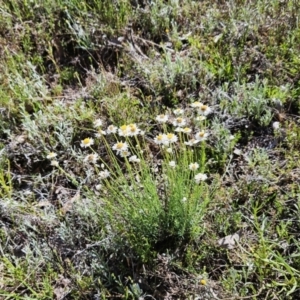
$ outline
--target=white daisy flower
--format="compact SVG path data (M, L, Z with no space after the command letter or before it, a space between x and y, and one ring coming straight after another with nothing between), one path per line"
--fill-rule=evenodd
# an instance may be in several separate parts
M193 139L188 140L190 141L184 142L185 145L192 146L200 142L199 140Z
M100 179L104 179L109 177L110 176L110 172L106 169L104 170L99 172L99 175Z
M127 125L122 125L118 130L119 137L120 136L129 136L130 130L129 126Z
M188 127L186 127L182 129L181 132L186 133L186 134L191 133L192 129Z
M197 184L199 184L201 180L202 181L205 181L207 179L207 175L202 173L198 173L198 174L194 176L196 177L194 177Z
M186 120L184 118L180 117L176 118L173 122L173 125L178 127L182 127L186 125Z
M273 122L272 126L274 130L278 130L280 127L280 122L276 121L277 122Z
M98 159L98 154L90 154L86 156L83 161L87 163L96 163Z
M176 165L175 161L170 161L169 164L170 167L175 168L176 166Z
M165 143L167 139L166 134L161 134L157 135L154 139L154 142L157 144L163 144Z
M204 131L199 131L197 134L196 132L195 139L199 141L203 141L206 140L209 135L209 134Z
M122 151L117 154L120 155L122 157L127 157L131 155L131 153L127 150L123 151Z
M140 129L138 128L136 124L129 124L128 127L128 135L130 136L134 136L139 134L140 133Z
M98 138L99 138L103 136L104 135L106 135L106 132L100 129L99 129L97 133L94 135Z
M203 104L201 102L197 101L192 103L189 105L193 108L200 108Z
M95 128L100 127L104 124L103 123L101 119L96 119L93 124L94 124L94 126Z
M196 117L196 121L202 121L206 120L206 116L201 115L201 116Z
M192 163L189 165L189 169L193 171L197 170L199 168L199 164L197 163Z
M59 165L58 161L54 160L52 160L51 163L52 166L56 167L60 166Z
M113 125L109 125L107 128L106 133L109 134L115 134L117 132L118 128L117 127Z
M118 155L119 153L120 155L120 153L128 150L128 144L125 142L117 142L117 143L113 145L112 149L116 151Z
M166 123L168 120L169 116L168 115L160 114L162 115L158 115L156 118L156 120L160 123Z
M178 139L178 138L175 134L171 133L167 133L169 134L166 134L166 139L164 143L164 145L170 145L168 144L173 143L177 141Z
M85 139L81 141L81 147L85 148L88 147L89 147L94 144L94 140L91 138L85 138Z
M52 152L51 152L47 155L47 159L52 159L56 157L58 155L56 153Z
M201 105L198 110L198 113L204 116L206 116L212 112L212 110L209 106L205 105Z
M102 189L102 185L100 184L99 184L95 186L96 190L98 191Z
M139 157L138 159L136 155L131 156L129 159L128 158L129 162L134 162L139 163L140 161Z
M176 109L172 112L176 115L181 115L185 112L184 111L183 109L178 108Z
M173 149L172 148L168 148L165 150L169 153L172 153L173 151Z

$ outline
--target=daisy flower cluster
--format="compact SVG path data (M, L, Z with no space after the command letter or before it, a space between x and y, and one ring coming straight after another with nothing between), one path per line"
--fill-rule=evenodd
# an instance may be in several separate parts
M176 169L178 164L177 160L181 150L186 150L190 147L198 146L209 138L209 133L206 129L205 123L206 117L213 111L210 107L200 102L190 103L190 107L186 109L178 108L170 112L156 116L155 118L157 125L161 130L154 138L154 143L159 146L164 153L168 153L168 166L172 169ZM145 134L136 123L125 124L118 126L111 124L107 126L103 120L98 118L93 121L93 125L96 132L94 138L90 136L85 137L80 143L80 147L85 151L90 150L82 160L87 165L94 165L99 167L97 163L100 161L103 167L101 171L97 171L101 180L109 177L112 171L113 167L104 168L104 163L98 153L93 149L95 145L102 143L111 150L109 151L118 157L125 159L128 163L141 163L142 155L143 143L146 143ZM187 168L194 173L194 179L197 184L207 179L207 175L202 173L195 174L198 169L203 170L205 166L200 166L198 162L189 162ZM51 165L55 167L59 166L56 153L51 152L47 154L47 159L51 160Z
M158 115L155 119L162 130L162 131L154 137L154 142L163 148L167 148L167 152L171 153L173 152L172 147L176 148L176 143L183 145L191 147L196 146L207 140L209 136L209 134L204 123L208 115L212 113L212 108L200 102L197 101L190 104L190 108L186 109L178 108L173 111L173 114L169 113ZM195 182L198 183L207 179L207 174L199 173L195 175ZM197 162L189 164L189 169L194 172L199 168L199 164ZM176 167L176 161L172 159L169 163L169 167L174 168ZM169 127L170 124L175 127L174 132L170 132ZM195 121L200 123L198 126L194 124Z
M119 127L112 124L107 127L105 131L103 128L103 121L100 119L96 119L94 122L94 126L98 131L95 136L99 138L103 136L113 135L116 137L117 141L113 144L111 148L118 156L123 157L129 157L128 162L140 162L140 159L135 155L131 155L131 152L129 150L129 145L127 140L126 142L126 137L132 137L145 134L137 125L133 123L126 125L126 124ZM93 139L88 137L81 141L81 147L86 148L91 146L95 143ZM92 163L96 163L98 156L97 154L88 154L84 160L86 162Z

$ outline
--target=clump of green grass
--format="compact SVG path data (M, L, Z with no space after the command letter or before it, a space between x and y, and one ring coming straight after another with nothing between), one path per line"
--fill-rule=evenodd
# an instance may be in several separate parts
M160 133L151 141L147 136L146 128L142 131L134 123L117 127L111 124L104 130L102 120L98 119L94 122L97 132L98 141L88 137L81 141L81 147L91 149L86 154L80 154L86 166L84 171L92 177L88 182L93 184L85 191L92 195L92 189L97 189L100 199L95 201L101 205L96 209L102 211L98 217L107 221L107 225L117 237L127 240L130 246L146 261L150 259L149 255L159 243L171 244L175 241L193 241L199 238L204 230L200 225L208 207L210 194L208 185L200 182L206 180L206 151L205 141L208 137L205 121L205 114L210 113L211 108L196 101L192 106L200 113L199 117L187 109L188 115L159 115L156 119L159 123ZM51 152L47 157L56 168L78 187L87 187L84 178L73 177L60 165L59 158L56 153ZM104 144L106 153L106 160L99 156L95 146ZM151 153L149 142L157 148L158 153ZM170 131L172 123L178 133L174 133ZM176 109L175 113L184 113L183 109ZM200 173L196 173L199 168Z

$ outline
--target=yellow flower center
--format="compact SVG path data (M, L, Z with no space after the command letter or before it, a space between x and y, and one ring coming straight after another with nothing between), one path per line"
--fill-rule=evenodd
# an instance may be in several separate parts
M90 143L90 138L86 138L83 140L83 144L87 145L88 144Z
M201 286L202 285L206 285L206 281L207 280L203 279L201 280L200 281Z
M135 132L137 129L136 125L135 124L131 124L129 125L130 129L131 132Z
M118 149L122 149L124 147L124 143L120 142L118 144L117 142L116 148Z

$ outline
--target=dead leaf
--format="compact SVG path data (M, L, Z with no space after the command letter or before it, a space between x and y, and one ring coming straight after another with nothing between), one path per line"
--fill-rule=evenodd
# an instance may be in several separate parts
M80 198L80 192L78 191L72 198L66 201L61 209L61 211L64 215L72 209L73 207L74 202L79 200Z
M13 136L12 140L9 144L9 147L13 150L15 150L18 146L20 144L26 143L25 142L27 138L27 135L26 134L23 134L19 135Z
M242 153L242 151L240 150L241 149L235 148L233 152L233 153L237 155L241 155Z
M222 33L217 35L216 35L213 40L214 40L214 43L216 43L222 38L223 34Z
M225 237L218 240L218 243L221 247L229 249L233 249L238 242L239 242L240 238L240 233L238 232L231 235L229 235Z
M62 300L66 297L70 290L69 285L71 284L71 280L66 278L61 275L59 275L59 277L56 283L56 287L55 287L53 292L56 297L56 300Z

